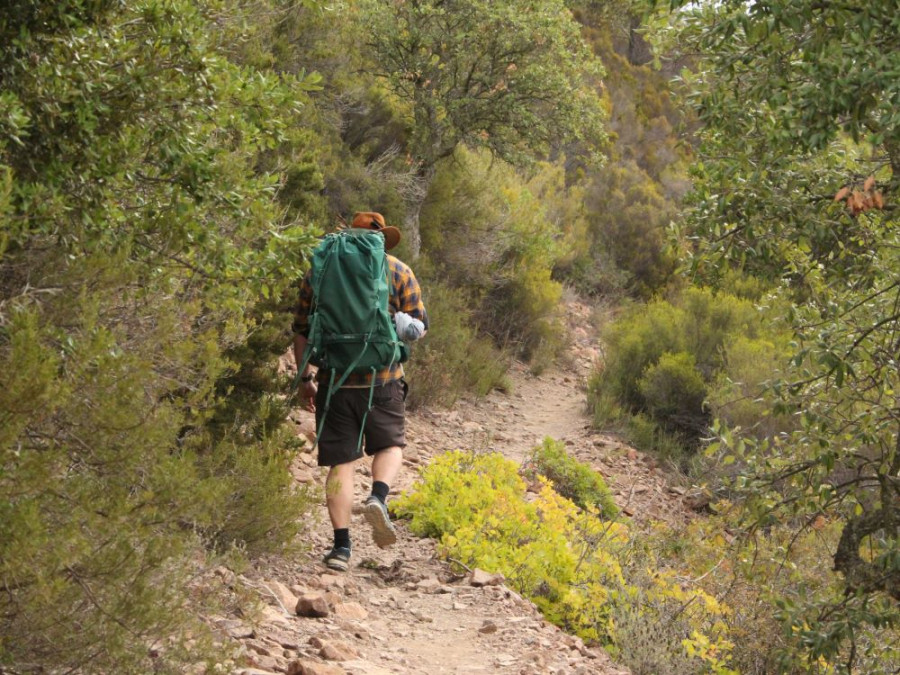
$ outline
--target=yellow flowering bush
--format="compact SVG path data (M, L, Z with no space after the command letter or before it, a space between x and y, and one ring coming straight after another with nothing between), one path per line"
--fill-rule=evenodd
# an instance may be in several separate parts
M679 653L654 656L651 663L679 663L680 672L727 674L731 647L723 618L730 611L709 594L681 583L672 570L650 569L630 579L628 569L633 569L634 536L625 522L602 520L593 506L583 510L554 490L551 483L541 476L538 496L526 500L526 487L516 463L496 453L475 453L457 450L436 457L424 470L417 486L391 504L398 516L409 519L409 527L416 534L438 538L445 555L468 565L503 574L511 588L533 601L550 621L590 642L601 644L620 656L637 655L660 644L668 644ZM638 639L636 645L627 644L636 634L628 628L632 619L655 627L656 632L668 631L672 637L667 641Z

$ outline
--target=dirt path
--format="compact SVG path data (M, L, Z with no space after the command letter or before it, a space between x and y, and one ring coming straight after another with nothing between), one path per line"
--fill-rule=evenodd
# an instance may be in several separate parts
M343 575L326 573L318 558L330 546L331 532L323 507L320 520L310 530L311 553L295 561L269 560L240 576L220 569L223 584L234 591L234 609L228 616L214 617L225 647L239 640L241 656L225 665L227 671L249 675L282 672L298 675L350 674L355 675L453 673L544 674L626 674L627 670L612 663L602 650L592 649L544 621L532 604L504 586L500 580L456 576L436 554L434 542L415 538L399 523L399 542L391 549L379 550L369 539L363 516L355 514L351 529L355 541L351 570ZM689 517L679 498L680 489L652 462L613 438L592 431L586 411L585 382L597 355L587 307L573 302L568 307L570 326L574 326L568 365L534 376L521 363L512 368L510 392L494 392L484 399L459 401L451 410L425 410L410 414L405 465L396 492L411 487L421 468L436 454L455 448L491 449L520 462L547 436L564 441L570 454L592 465L606 477L620 507L638 524L654 519L677 521ZM297 481L320 483L323 477L311 454L302 454L294 470ZM370 485L370 463L362 461L357 470L356 492L360 504ZM319 617L299 617L293 611L299 599L320 606ZM294 416L300 433L312 433L312 416L298 411ZM261 611L252 614L246 604L255 597L265 601Z

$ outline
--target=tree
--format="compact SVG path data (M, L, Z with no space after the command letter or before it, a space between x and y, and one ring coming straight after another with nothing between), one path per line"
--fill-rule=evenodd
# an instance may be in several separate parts
M296 224L275 199L289 163L265 156L277 146L298 148L296 113L316 84L314 76L281 77L246 63L238 47L253 38L243 3L170 1L44 2L21 0L0 7L0 379L0 670L18 672L185 672L180 658L197 659L186 629L192 622L186 602L204 545L237 543L248 551L276 549L296 531L305 500L293 490L287 469L287 440L273 423L277 397L264 393L240 411L222 383L237 372L240 355L273 320L258 310L263 297L278 297L300 272L301 252L312 245L313 233ZM280 12L277 3L253 2L253 12ZM269 354L242 357L261 366ZM150 650L165 645L155 660Z
M595 152L603 138L601 126L602 108L598 94L601 68L581 39L579 28L562 0L513 0L502 2L487 0L398 0L391 2L364 0L360 5L358 34L372 60L371 69L386 82L408 112L410 132L408 151L423 188L410 198L404 228L413 257L420 253L419 212L438 162L451 156L458 145L488 149L493 155L515 164L568 143L583 143L587 152Z
M682 7L675 17L677 44L696 58L696 69L684 74L684 84L704 125L690 220L685 230L694 275L709 279L737 266L771 282L792 299L796 351L782 378L772 384L783 412L795 412L800 428L767 442L726 430L719 440L748 464L741 481L754 528L778 522L804 529L821 517L839 522L840 534L832 546L834 567L841 579L839 593L826 584L816 597L781 599L780 614L809 664L827 658L842 672L890 667L871 631L896 626L900 618L900 412L900 378L895 359L900 350L900 248L896 202L900 177L900 14L895 0L824 2L802 1L724 2Z

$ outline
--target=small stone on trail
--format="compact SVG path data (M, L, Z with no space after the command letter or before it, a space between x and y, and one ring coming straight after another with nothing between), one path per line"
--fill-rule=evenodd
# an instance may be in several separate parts
M437 578L432 576L419 581L416 585L417 590L427 593L438 593L442 584Z
M330 608L324 596L320 593L311 592L305 594L299 598L296 607L296 615L304 617L327 617L330 613Z
M334 612L335 616L346 619L363 620L368 617L368 612L360 603L354 602L337 602L334 607Z
M341 667L334 665L305 660L293 661L288 667L287 675L347 675L346 671Z
M280 582L275 580L267 580L262 582L264 588L270 592L270 599L274 600L287 611L289 611L296 606L298 598L287 586Z
M492 634L498 632L498 626L494 621L490 620L485 620L481 627L479 628L479 632L485 634Z
M493 574L477 568L472 571L469 580L470 585L474 587L495 586L503 584L504 579L503 574Z
M334 641L332 642L326 642L320 650L319 655L329 661L347 661L355 659L359 656L358 652L348 643L341 641Z
M331 574L323 574L319 576L319 586L325 590L334 586L338 588L344 588L346 582L345 577Z

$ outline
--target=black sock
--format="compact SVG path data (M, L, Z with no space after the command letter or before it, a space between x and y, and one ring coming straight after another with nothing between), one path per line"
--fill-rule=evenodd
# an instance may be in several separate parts
M372 487L372 495L376 496L382 503L386 503L386 499L390 491L389 485L383 482L379 481L374 481Z
M334 529L334 546L337 547L351 548L351 543L349 531L349 528Z

